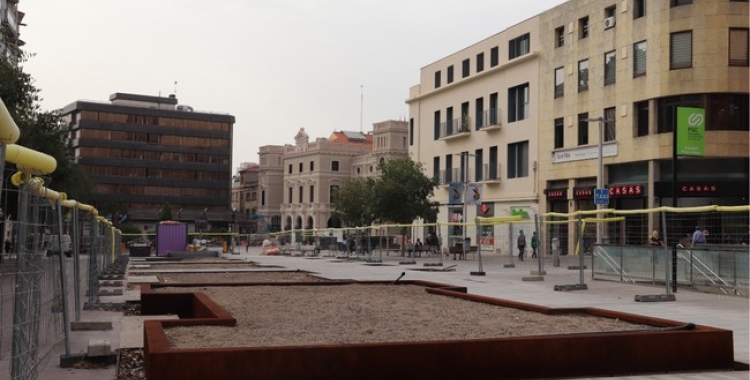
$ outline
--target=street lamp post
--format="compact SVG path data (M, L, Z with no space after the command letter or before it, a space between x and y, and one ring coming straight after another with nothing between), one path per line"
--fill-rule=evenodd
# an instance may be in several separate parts
M614 120L605 120L603 116L597 118L587 119L586 122L598 122L599 135L598 138L598 162L597 185L596 184L597 189L603 189L603 149L604 127L604 122L609 122ZM603 229L602 222L598 221L597 225L596 244L602 244L602 237ZM596 203L597 215L597 220L602 218L601 212L602 204Z
M231 254L235 254L235 243L234 232L236 228L235 222L236 220L236 215L237 209L233 207L232 212L232 225L230 228L231 249Z

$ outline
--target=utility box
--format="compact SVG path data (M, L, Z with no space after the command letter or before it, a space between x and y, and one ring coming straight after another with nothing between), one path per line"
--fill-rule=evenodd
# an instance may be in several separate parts
M151 247L150 243L146 242L141 242L135 243L135 242L130 244L129 249L129 256L134 257L149 257L151 252Z
M188 237L187 225L182 223L174 222L162 222L157 227L156 234L157 244L157 248L156 252L157 256L167 256L168 251L185 251Z

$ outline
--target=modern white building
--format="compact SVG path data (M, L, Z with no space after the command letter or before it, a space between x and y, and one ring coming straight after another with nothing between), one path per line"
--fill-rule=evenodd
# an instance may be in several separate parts
M411 87L407 102L410 109L410 154L414 160L422 162L428 170L441 184L435 193L435 200L440 203L439 222L471 221L476 217L522 215L526 222L531 222L538 212L539 180L537 168L539 131L539 70L540 65L539 16L524 21L426 66L420 70L420 84ZM499 230L508 226L488 226L479 231L482 250L494 252L509 247L508 234L501 234ZM474 237L478 233L473 227L448 226L439 231L446 243L451 246L459 244L465 236ZM470 204L463 204L463 191L469 193ZM522 224L517 224L515 233L522 228ZM506 236L504 242L499 236Z

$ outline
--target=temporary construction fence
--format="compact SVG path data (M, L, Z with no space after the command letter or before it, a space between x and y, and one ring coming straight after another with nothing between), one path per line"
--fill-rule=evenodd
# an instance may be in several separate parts
M507 265L514 265L515 260L532 256L535 250L541 259L559 265L561 256L582 254L593 256L596 261L591 274L599 279L622 278L635 282L664 280L663 266L657 267L658 259L648 260L648 268L625 270L628 252L632 252L634 257L642 257L646 251L651 256L660 256L660 250L646 246L653 231L658 231L671 255L671 248L680 245L689 248L691 236L698 226L706 237L706 244L695 248L675 251L674 257L680 258L676 268L681 271L675 282L678 286L697 287L715 287L741 293L743 288L747 288L747 247L741 244L748 236L750 205L735 206L710 206L681 208L665 207L650 209L628 210L609 209L580 211L572 213L544 213L537 221L529 217L478 218L474 221L379 225L353 228L289 230L267 235L270 239L275 239L286 254L317 254L333 256L363 255L377 259L391 255L414 255L418 241L422 243L422 250L418 255L443 259L446 254L474 257L478 254L489 254L507 257ZM518 240L523 230L526 242L523 252L519 251ZM439 238L437 250L429 242L432 233ZM534 250L530 243L535 232L539 246Z
M42 177L54 171L57 162L51 156L14 144L20 132L0 100L0 173L4 173L5 162L14 164L19 171L3 182L10 181L19 189L2 194L5 199L17 197L17 219L11 224L8 218L2 225L2 231L9 229L0 257L0 377L15 380L33 380L38 378L46 363L61 354L70 354L69 329L71 318L79 320L83 302L99 303L99 273L114 260L115 248L119 241L118 233L109 222L98 216L97 210L89 205L66 199L66 195L47 188Z

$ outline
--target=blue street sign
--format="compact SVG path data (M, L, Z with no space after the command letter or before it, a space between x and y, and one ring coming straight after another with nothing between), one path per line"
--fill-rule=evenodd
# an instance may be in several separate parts
M598 205L600 204L603 205L608 205L609 203L609 190L605 188L606 189L600 189L596 188L598 189L594 189L594 203Z

